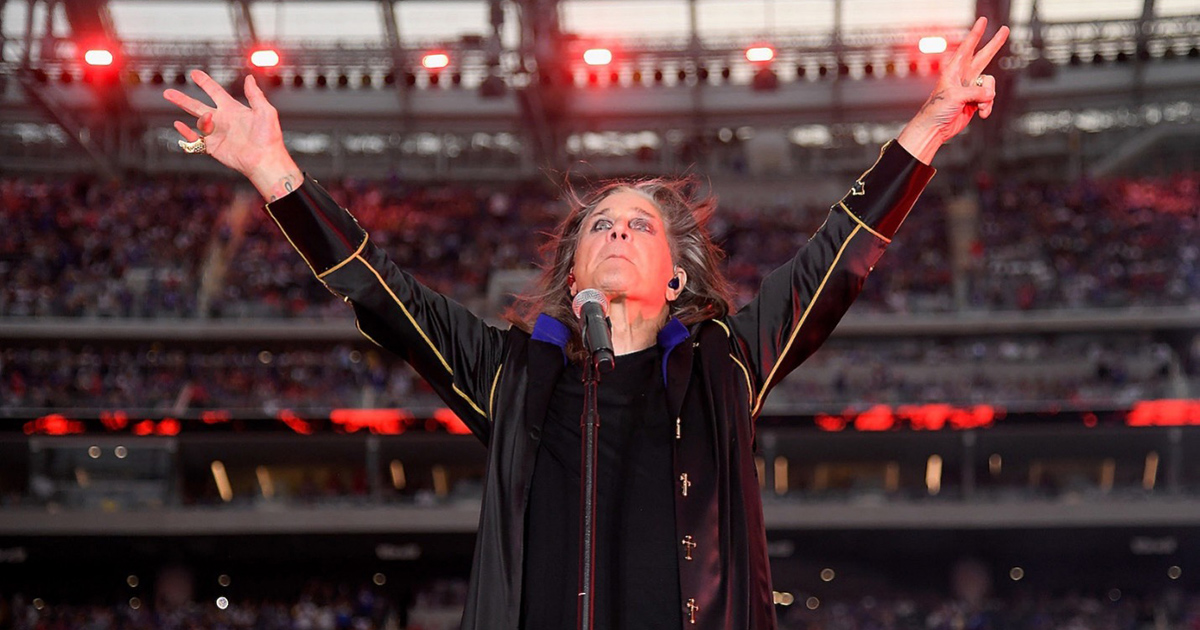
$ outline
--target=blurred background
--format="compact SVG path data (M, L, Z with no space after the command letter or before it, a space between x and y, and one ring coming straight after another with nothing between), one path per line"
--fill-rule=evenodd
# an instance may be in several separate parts
M790 257L926 98L941 64L978 14L1014 33L992 68L1000 89L995 113L940 150L935 178L832 340L774 391L758 424L759 470L782 629L1200 628L1200 374L1200 6L1193 0L507 0L253 1L0 0L0 628L440 629L458 627L474 543L485 451L410 368L357 335L350 310L322 287L266 216L254 191L208 158L183 155L162 90L172 86L200 97L184 73L202 67L236 94L245 74L254 73L279 111L296 162L351 210L400 265L493 322L537 272L539 242L566 212L560 189L622 175L694 174L722 200L713 228L742 304L766 272Z

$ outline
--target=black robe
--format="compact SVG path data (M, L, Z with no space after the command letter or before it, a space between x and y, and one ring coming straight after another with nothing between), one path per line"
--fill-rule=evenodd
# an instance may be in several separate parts
M775 616L755 453L754 421L768 392L826 339L855 298L899 226L934 173L893 141L885 145L877 162L831 210L825 223L793 258L765 278L757 297L735 314L686 327L672 319L660 334L668 406L678 426L674 452L675 504L683 627L736 630L776 628ZM373 342L407 359L488 448L487 468L473 568L462 628L518 630L520 612L526 503L542 425L554 384L566 363L567 324L542 315L531 334L514 327L506 330L490 326L459 304L427 288L393 264L346 210L339 207L315 182L310 181L266 208L321 281L353 306L359 330Z

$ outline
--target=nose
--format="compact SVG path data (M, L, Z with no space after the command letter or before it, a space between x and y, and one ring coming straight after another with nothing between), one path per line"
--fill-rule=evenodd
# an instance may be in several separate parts
M626 227L619 224L609 231L610 239L614 241L618 239L625 240L629 240L629 234Z

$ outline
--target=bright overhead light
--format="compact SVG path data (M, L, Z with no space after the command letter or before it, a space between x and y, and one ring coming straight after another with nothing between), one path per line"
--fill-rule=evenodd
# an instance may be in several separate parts
M594 66L600 66L609 64L613 57L612 52L608 49L600 48L586 50L582 56L586 64Z
M918 47L921 53L930 54L939 54L945 52L947 48L947 42L944 37L936 36L931 36L927 37L923 37L919 40Z
M442 53L431 53L423 56L421 62L422 66L428 70L442 69L448 66L450 62L448 54Z
M93 66L108 66L113 65L114 57L111 51L104 49L90 49L85 52L84 59L87 64Z
M252 65L259 68L269 68L278 66L280 62L280 57L277 51L270 49L262 49L251 52L250 59Z
M775 51L772 47L766 46L758 46L747 49L745 55L747 60L751 62L768 62L774 59L775 55Z

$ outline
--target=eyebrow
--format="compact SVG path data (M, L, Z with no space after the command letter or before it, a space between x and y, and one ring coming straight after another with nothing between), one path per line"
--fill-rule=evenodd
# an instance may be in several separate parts
M660 218L640 208L634 207L633 211L640 215L657 221L661 221ZM594 212L592 216L601 215L607 216L612 207L605 207Z

